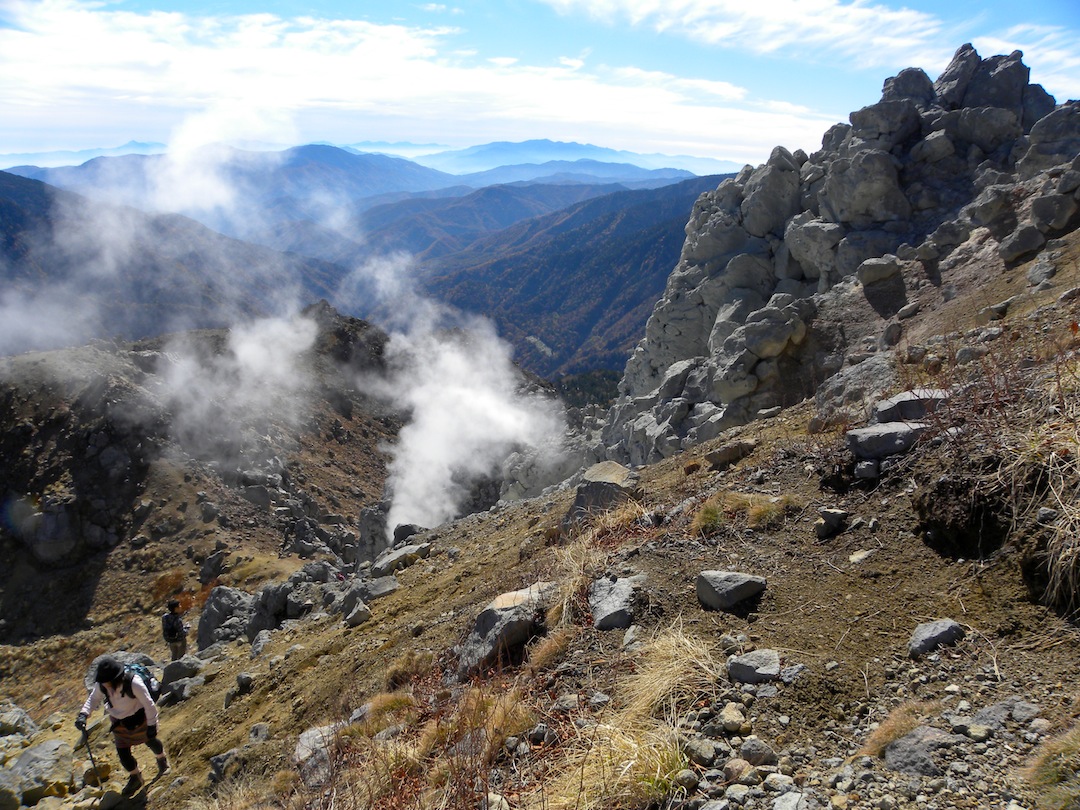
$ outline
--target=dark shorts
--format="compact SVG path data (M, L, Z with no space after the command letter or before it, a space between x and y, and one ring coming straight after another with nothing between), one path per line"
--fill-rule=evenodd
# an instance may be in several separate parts
M116 748L129 748L135 745L147 743L147 724L145 711L141 708L138 712L128 717L113 720L112 729Z

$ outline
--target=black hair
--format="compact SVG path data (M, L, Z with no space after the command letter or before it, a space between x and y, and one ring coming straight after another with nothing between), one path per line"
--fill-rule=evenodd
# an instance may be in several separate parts
M175 599L170 599L167 603L167 608L170 612L180 607L180 601L174 598Z

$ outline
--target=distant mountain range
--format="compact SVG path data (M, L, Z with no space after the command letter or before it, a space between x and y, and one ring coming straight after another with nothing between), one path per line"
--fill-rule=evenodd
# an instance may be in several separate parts
M698 195L716 187L724 177L714 176L692 179L658 189L624 191L603 195L540 217L531 218L476 240L465 249L423 262L426 289L433 297L493 318L501 334L515 346L517 361L527 368L548 378L597 369L621 369L644 331L646 321L680 255L687 218Z
M33 165L43 167L51 167L77 165L97 157L136 154L146 155L163 153L168 149L165 144L130 141L122 146L107 148L94 148L79 150L62 150L26 153L14 153L0 154L0 170L20 165Z
M380 320L387 316L369 290L347 302L338 296L344 278L371 259L407 252L423 291L458 308L492 317L525 367L546 377L597 369L621 369L680 253L685 222L697 195L719 184L721 176L695 177L684 170L654 169L587 158L516 164L457 175L390 155L355 152L327 145L310 145L277 152L253 152L224 147L208 147L177 181L177 166L165 155L102 156L73 167L18 167L0 183L0 272L8 288L30 296L50 285L74 295L69 305L94 313L101 335L149 336L179 316L185 326L216 326L228 321L228 313L272 310L277 292L291 288L307 300L325 297L355 315ZM119 219L134 236L101 286L90 288L82 264L103 251L93 238L95 221ZM537 141L521 145L530 156L544 157L547 145L564 154L571 145ZM41 236L51 232L65 235L60 250ZM216 183L230 190L224 203L213 196ZM488 152L488 157L515 153L510 144ZM184 215L155 213L170 206ZM207 189L207 198L192 195L192 189Z
M456 150L450 150L412 157L417 163L443 171L458 174L481 172L497 167L518 164L540 164L556 161L595 161L605 163L628 163L646 169L680 169L698 175L707 175L738 172L743 166L737 162L681 155L642 154L585 144L537 139L520 142L497 142Z
M328 145L309 145L278 152L251 152L223 146L206 147L180 162L165 155L132 155L95 158L78 166L58 167L17 166L8 171L112 203L129 205L148 211L171 211L187 215L218 231L239 238L262 241L264 232L284 230L291 223L310 222L320 226L352 219L371 206L410 195L464 196L474 189L507 182L608 184L621 183L625 187L656 187L694 176L681 169L644 169L632 164L582 160L506 166L471 174L455 175L392 156L371 153L359 154ZM211 195L228 188L230 198L223 202Z
M150 215L129 207L108 205L28 179L0 171L0 354L79 344L91 338L113 337L136 338L155 336L174 330L226 326L242 317L277 313L296 299L316 300L330 297L340 281L341 269L325 262L277 252L224 236L178 214Z
M519 142L494 142L456 150L437 144L419 144L406 142L365 141L348 144L333 144L322 142L312 145L337 147L353 154L380 154L408 159L428 167L455 174L471 174L507 166L588 160L606 163L623 163L646 169L679 169L698 175L705 175L736 172L742 168L742 164L732 161L683 155L644 154L579 143L535 139ZM78 165L97 157L110 156L163 154L168 150L166 144L131 141L119 147L0 154L0 169L6 170L18 166L54 167ZM229 145L241 151L278 152L287 150L289 146L252 142L234 142Z

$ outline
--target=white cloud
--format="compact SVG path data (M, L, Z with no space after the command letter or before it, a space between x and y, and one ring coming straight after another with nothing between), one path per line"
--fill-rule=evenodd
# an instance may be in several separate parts
M562 13L581 12L609 22L623 21L708 44L763 54L785 54L790 56L832 58L840 54L862 66L905 64L942 65L949 53L940 46L941 20L928 13L861 1L823 0L732 0L541 0Z
M745 96L745 90L729 83L624 67L590 69L582 56L539 65L502 58L489 59L464 47L459 29L259 14L209 18L177 13L134 13L78 0L4 0L5 27L0 27L0 102L6 113L0 121L0 151L38 150L59 131L75 132L93 141L63 144L51 139L46 148L94 146L110 126L130 137L168 141L186 151L205 143L241 137L281 143L320 140L354 143L361 128L366 138L430 140L463 144L544 136L564 140L588 140L639 152L671 152L678 144L697 143L703 155L739 160L761 161L775 143L809 147L821 137L822 121L788 111L780 121L774 113L727 109Z
M666 88L672 90L686 91L686 99L691 100L696 97L710 96L718 100L729 101L744 100L747 96L747 89L724 81L684 78L660 71L649 71L633 67L624 67L613 70L611 75L636 87Z

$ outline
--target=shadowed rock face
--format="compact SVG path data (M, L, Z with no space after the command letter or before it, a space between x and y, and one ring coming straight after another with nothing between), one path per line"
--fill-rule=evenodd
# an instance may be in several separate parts
M596 456L637 464L657 461L813 393L826 377L897 344L904 331L900 319L912 288L927 279L946 289L951 252L996 251L986 273L1027 257L1051 238L1077 226L1076 185L1067 180L1080 158L1080 103L1057 105L1041 86L1031 83L1020 52L982 59L971 45L963 45L936 82L916 67L885 80L881 100L858 111L823 135L822 148L810 155L776 146L764 165L746 168L697 200L688 222L682 254L628 364ZM850 323L852 306L868 312L862 324Z

